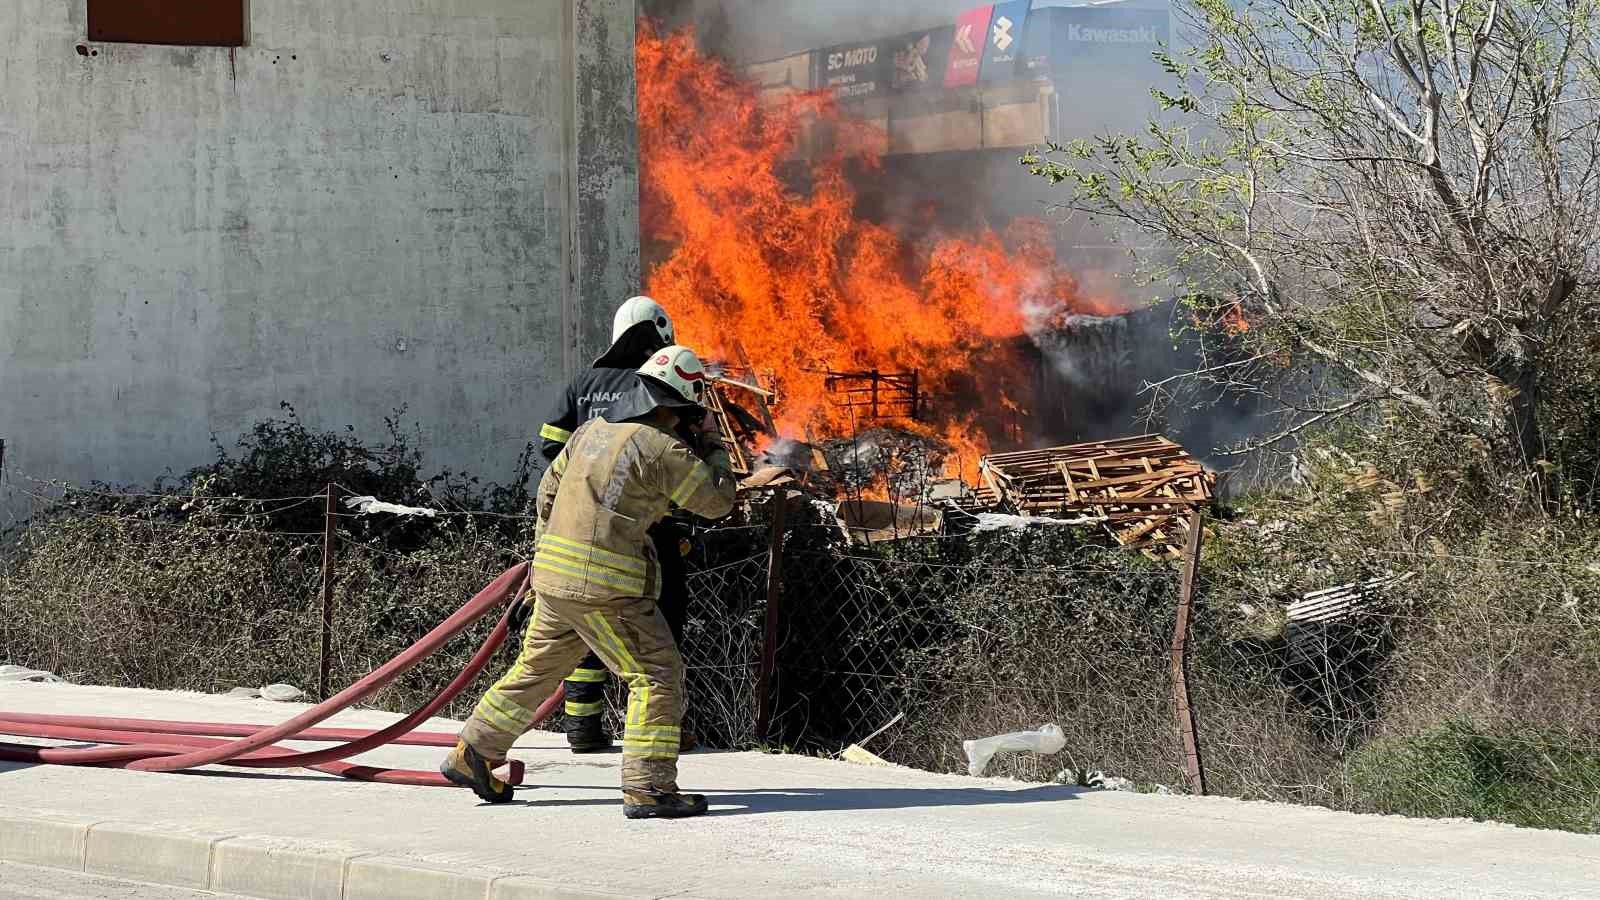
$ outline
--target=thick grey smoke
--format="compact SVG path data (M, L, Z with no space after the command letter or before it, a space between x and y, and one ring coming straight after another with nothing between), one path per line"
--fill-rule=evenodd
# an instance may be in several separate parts
M963 11L979 4L973 0L893 0L884 4L859 0L645 0L642 11L670 26L694 26L701 38L703 48L738 63L769 60L831 44L882 37L948 24Z

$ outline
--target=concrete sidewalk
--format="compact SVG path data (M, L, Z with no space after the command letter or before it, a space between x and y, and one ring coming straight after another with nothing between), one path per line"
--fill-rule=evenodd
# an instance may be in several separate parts
M215 770L174 775L0 763L0 859L260 897L311 898L753 897L883 896L954 897L1571 897L1600 894L1600 838L1454 821L1419 821L1223 799L1092 792L763 754L697 753L683 758L681 784L711 796L712 814L685 822L627 822L619 812L618 756L571 756L559 735L534 733L520 745L530 784L513 804L486 807L464 791L355 783L299 770ZM203 695L61 685L0 685L0 711L274 723L290 716L299 706ZM392 746L363 756L363 762L431 769L443 750ZM379 728L394 716L354 711L325 725ZM456 724L438 719L428 730L454 730Z

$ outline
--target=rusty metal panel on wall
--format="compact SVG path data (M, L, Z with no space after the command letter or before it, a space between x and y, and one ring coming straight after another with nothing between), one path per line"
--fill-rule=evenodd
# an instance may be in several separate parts
M88 37L90 41L200 46L244 46L246 33L245 14L247 0L88 0Z

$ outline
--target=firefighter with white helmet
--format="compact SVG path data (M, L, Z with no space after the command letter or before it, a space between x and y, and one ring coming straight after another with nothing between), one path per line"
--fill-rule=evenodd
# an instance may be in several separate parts
M634 296L622 304L614 315L611 347L559 394L545 416L540 429L541 451L547 461L554 460L580 425L605 413L633 389L637 381L636 370L662 348L674 343L674 324L664 307L648 296ZM566 682L565 729L573 753L590 753L608 750L613 745L603 726L605 684L608 675L599 657L591 654L580 661ZM687 604L686 566L683 557L689 529L679 521L665 519L651 531L661 569L660 605L676 640L682 641ZM693 743L692 731L685 731L685 745Z
M511 800L512 788L491 774L530 725L535 711L586 652L592 652L630 688L623 746L624 813L630 818L680 818L705 812L704 796L680 793L677 784L683 689L683 658L655 600L661 589L661 569L648 530L676 506L702 517L719 518L732 511L737 486L721 437L705 409L706 374L698 357L684 346L669 346L652 355L637 371L636 383L601 416L578 427L540 481L537 499L537 547L530 584L535 601L517 662L480 700L440 772L492 804ZM685 421L697 425L691 445L680 438Z
M579 425L602 413L634 385L635 370L660 349L674 343L674 328L670 317L661 305L647 296L635 296L623 303L614 314L611 346L594 363L592 368L579 375L552 404L540 428L541 450L546 459L554 459Z

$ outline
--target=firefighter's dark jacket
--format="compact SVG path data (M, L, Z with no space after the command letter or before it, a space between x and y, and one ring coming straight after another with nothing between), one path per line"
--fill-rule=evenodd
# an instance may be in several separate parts
M629 368L607 368L588 369L565 388L547 414L540 429L541 453L547 461L555 460L579 426L602 415L610 405L632 390L638 382L636 370Z
M661 345L652 323L642 321L622 335L603 356L596 360L594 367L582 373L557 394L545 413L539 432L542 456L548 461L553 461L580 425L603 414L609 406L638 383L636 371Z

